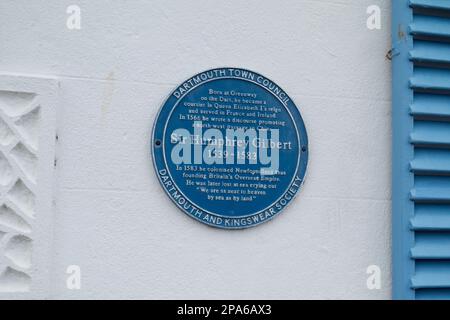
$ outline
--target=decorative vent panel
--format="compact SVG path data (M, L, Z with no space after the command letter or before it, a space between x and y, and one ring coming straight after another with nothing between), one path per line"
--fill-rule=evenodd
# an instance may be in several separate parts
M21 291L29 291L32 279L30 273L32 263L33 233L32 225L35 218L35 190L37 182L36 172L38 161L37 154L38 148L39 112L39 99L35 94L31 93L0 91L0 253L2 257L0 265L0 291L12 292Z

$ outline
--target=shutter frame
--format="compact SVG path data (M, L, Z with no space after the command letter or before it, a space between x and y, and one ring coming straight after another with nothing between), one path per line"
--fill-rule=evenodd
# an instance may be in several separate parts
M392 123L393 130L392 178L393 286L393 299L450 299L450 52L450 4L448 0L394 0L392 4Z

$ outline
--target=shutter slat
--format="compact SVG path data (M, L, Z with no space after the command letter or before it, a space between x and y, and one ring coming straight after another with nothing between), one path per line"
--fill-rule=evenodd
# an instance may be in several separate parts
M414 75L410 80L410 86L413 90L425 92L450 92L450 70L443 69L421 68L416 68Z
M444 175L450 175L450 151L446 150L445 151L432 149L419 150L421 151L416 152L415 157L410 163L410 168L412 172L419 174Z
M410 191L410 199L416 202L439 203L450 203L450 188L415 188Z
M416 234L415 243L414 247L410 250L410 254L412 259L441 260L446 260L450 259L450 233L428 232L417 232Z
M443 10L449 10L450 12L450 2L447 0L410 0L410 6L413 8L434 9Z
M441 43L426 41L417 41L415 45L413 50L409 54L411 60L417 63L427 63L440 64L444 66L450 65L450 43Z
M413 160L410 164L411 171L416 173L427 174L450 174L450 163L441 159L437 158L439 159L426 160L418 159Z
M430 146L443 147L447 148L450 147L450 123L433 122L417 121L414 126L412 133L410 135L410 141L413 145Z
M444 95L420 94L416 94L414 101L410 107L410 114L418 118L421 117L431 117L435 119L443 118L442 119L450 118L450 96ZM449 59L450 57L450 51L449 53Z
M450 248L436 248L435 246L431 245L428 247L425 246L421 247L415 247L411 249L411 257L414 259L450 259Z
M437 288L450 288L450 274L446 275L426 274L425 275L415 276L412 277L411 282L411 287L414 289Z
M438 218L428 217L424 217L420 218L416 217L412 218L410 222L410 229L416 231L444 231L449 230L450 232L450 215L449 213L449 217L442 217Z
M416 266L415 274L411 278L411 282L410 284L413 289L441 289L450 288L450 265L448 260L435 260L415 260Z
M450 205L419 204L415 204L415 213L414 217L410 221L410 229L416 231L445 231L450 230Z
M449 19L444 18L440 17L430 16L419 16L419 15L414 18L414 22L410 24L409 28L410 34L421 39L439 39L446 40L450 39L450 23Z

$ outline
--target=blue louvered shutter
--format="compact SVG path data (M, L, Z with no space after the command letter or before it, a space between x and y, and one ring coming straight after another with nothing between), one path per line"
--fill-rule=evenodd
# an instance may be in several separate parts
M392 38L393 46L393 183L393 298L398 299L450 299L450 0L393 0Z

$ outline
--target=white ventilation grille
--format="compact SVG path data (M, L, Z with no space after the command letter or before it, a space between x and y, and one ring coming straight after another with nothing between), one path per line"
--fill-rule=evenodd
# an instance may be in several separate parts
M51 224L53 208L53 184L55 137L55 115L57 84L55 80L22 76L0 75L0 299L5 294L22 294L27 293L46 294L49 282L50 252L52 233Z

